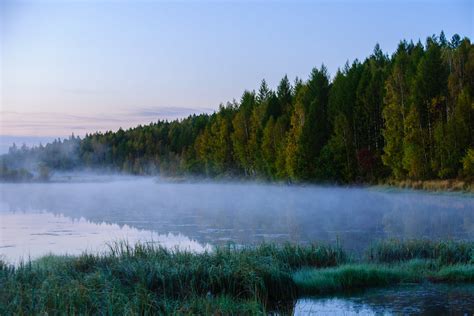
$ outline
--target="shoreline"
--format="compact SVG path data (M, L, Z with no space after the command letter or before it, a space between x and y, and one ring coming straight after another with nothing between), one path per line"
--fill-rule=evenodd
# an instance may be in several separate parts
M155 175L138 175L122 173L115 174L113 173L98 173L93 175L100 177L121 176L135 178L151 178L163 180L170 183L228 183L273 185L292 186L299 186L303 187L308 186L334 187L349 188L373 188L404 189L440 193L451 193L455 192L460 193L474 194L474 182L460 179L454 179L410 180L411 179L400 180L388 179L377 182L357 183L350 183L344 184L328 182L291 182L280 180L267 180L256 178L234 177L214 177L216 178L193 176L181 176ZM60 179L51 178L51 179L12 180L0 179L0 183L11 184L40 183L44 184L53 183L71 183L73 176L66 176L62 175ZM90 170L85 175L90 176ZM88 182L93 180L82 180ZM78 173L71 173L75 175Z
M388 180L379 184L382 186L397 187L397 188L417 190L423 191L436 192L455 192L470 193L474 193L474 184L472 181L468 181L456 179L448 179L444 180Z

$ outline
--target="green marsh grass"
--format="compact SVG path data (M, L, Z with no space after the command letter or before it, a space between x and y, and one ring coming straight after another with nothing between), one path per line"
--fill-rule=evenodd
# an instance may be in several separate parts
M335 267L318 269L310 268L304 268L294 273L293 279L302 294L324 294L337 292L350 291L373 287L393 285L401 283L418 283L439 271L439 264L432 260L413 259L407 262L392 264L356 263L345 264Z
M386 267L382 267L374 265L353 264L334 268L321 269L305 268L295 273L293 279L302 293L303 294L323 294L353 290L355 289L399 283L403 277L397 269Z
M426 281L441 282L474 282L474 265L472 261L473 244L462 242L391 241L377 244L367 251L367 258L355 262L339 245L333 246L318 244L309 246L264 244L254 247L221 246L210 252L198 253L167 249L147 244L130 245L124 242L118 242L111 245L108 252L101 254L83 254L79 256L46 256L14 266L0 262L0 315L21 314L180 314L263 314L274 306L284 306L302 294L324 294L377 286Z
M304 246L290 245L280 246L265 244L255 247L238 248L231 246L217 248L213 251L199 254L183 251L166 249L148 244L139 244L132 246L121 241L110 246L110 252L102 255L85 254L78 256L48 256L13 267L4 264L0 265L0 314L62 313L73 314L134 314L161 313L165 314L187 312L193 314L208 308L222 310L225 314L233 309L261 309L272 302L293 299L297 296L297 289L292 279L292 272L304 266L323 267L336 266L344 262L345 255L341 248L323 245Z
M431 280L437 282L456 283L460 282L467 283L474 283L474 264L467 265L465 264L459 264L443 267L440 270Z
M436 282L451 283L474 283L474 263L467 254L472 253L474 243L456 242L442 242L438 243L412 240L405 242L390 241L376 244L367 251L372 254L375 248L380 251L381 257L370 257L364 262L348 263L333 267L317 269L308 267L300 269L293 274L293 280L301 294L315 295L358 290L367 288L401 284L406 283ZM396 246L390 252L390 245Z
M474 242L464 241L442 241L420 240L397 240L393 239L376 242L366 251L366 256L370 262L383 263L389 263L405 261L413 259L434 259L445 265L460 263L474 263Z

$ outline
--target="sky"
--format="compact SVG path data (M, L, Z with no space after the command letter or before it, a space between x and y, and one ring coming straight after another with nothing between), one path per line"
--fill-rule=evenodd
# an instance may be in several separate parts
M273 89L286 73L292 81L296 76L306 80L312 68L325 64L332 75L349 60L363 59L371 54L377 42L385 52L392 54L401 39L426 41L426 37L444 31L449 40L454 33L473 39L474 29L474 1L239 1L102 1L98 0L26 1L2 0L0 4L0 152L5 151L12 142L32 144L74 134L82 136L86 133L132 127L161 119L181 118L193 113L209 113L217 109L220 103L239 99L245 89L257 89L263 77Z

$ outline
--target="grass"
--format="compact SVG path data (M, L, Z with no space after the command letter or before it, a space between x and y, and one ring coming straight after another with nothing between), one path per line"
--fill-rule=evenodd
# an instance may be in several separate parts
M403 188L407 188L419 190L436 191L452 191L467 192L474 193L474 186L473 182L468 180L454 179L447 179L443 180L439 179L429 180L412 180L408 179L402 180L396 180L392 179L384 182L384 183L389 185Z
M305 268L295 273L293 279L303 294L324 294L351 290L359 288L393 284L399 282L402 276L398 273L399 271L391 268L372 265L353 264L355 265L346 265L334 268L322 269Z
M304 266L323 267L340 265L346 259L341 248L322 245L304 247L293 245L278 246L265 244L252 248L223 247L209 253L197 254L154 247L146 244L139 244L133 247L125 243L115 243L106 255L85 254L75 257L47 256L35 261L24 263L16 267L0 264L0 315L15 314L61 313L74 314L143 314L156 313L169 314L178 313L201 314L210 309L227 314L232 310L261 310L272 302L283 300L291 300L297 296L297 289L292 279L292 271Z
M449 266L441 268L437 274L433 276L431 280L435 282L456 283L460 282L467 283L474 283L474 264L468 265L464 265L460 264L458 265Z
M424 260L416 259L409 261L392 265L370 264L346 264L338 267L321 269L305 268L294 273L293 280L299 289L301 294L325 294L338 292L358 290L366 288L411 283L419 283L427 281L449 283L467 283L474 282L474 265L470 264L460 264L449 266L439 266L439 264L431 260Z
M368 250L367 258L359 262L352 262L340 246L317 245L309 246L263 244L259 246L239 248L231 246L218 248L211 252L199 254L155 247L149 244L139 244L132 247L125 243L116 243L110 247L110 251L103 255L85 254L78 256L46 256L34 261L22 263L16 267L0 262L0 315L19 314L223 314L264 314L275 305L283 305L302 294L323 294L369 287L421 281L444 282L474 282L474 266L472 262L473 244L460 242L388 241L376 244Z
M474 263L474 242L446 241L414 240L385 240L374 243L366 252L369 262L384 263L391 263L405 261L413 259L431 259L436 260L441 264L447 265L461 263Z
M302 294L323 294L356 290L373 287L393 285L404 283L419 283L433 278L438 275L440 266L433 260L427 260L415 259L406 262L394 264L381 264L367 263L345 264L337 267L320 269L306 268L300 270L293 274L293 279ZM453 276L458 274L455 272Z

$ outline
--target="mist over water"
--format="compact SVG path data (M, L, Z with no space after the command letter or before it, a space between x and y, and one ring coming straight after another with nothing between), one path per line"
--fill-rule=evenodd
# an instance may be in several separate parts
M333 243L339 240L346 249L359 253L375 240L386 238L431 238L474 239L474 197L467 194L437 194L425 192L366 188L354 188L278 185L250 183L185 182L179 183L151 177L98 176L89 174L59 176L49 183L0 184L0 254L13 260L20 256L38 256L48 253L77 253L82 251L104 249L105 243L124 238L131 242L152 240L167 247L180 246L190 250L202 251L216 245L232 242L239 244L254 244L262 242L288 242L308 243L321 241Z

